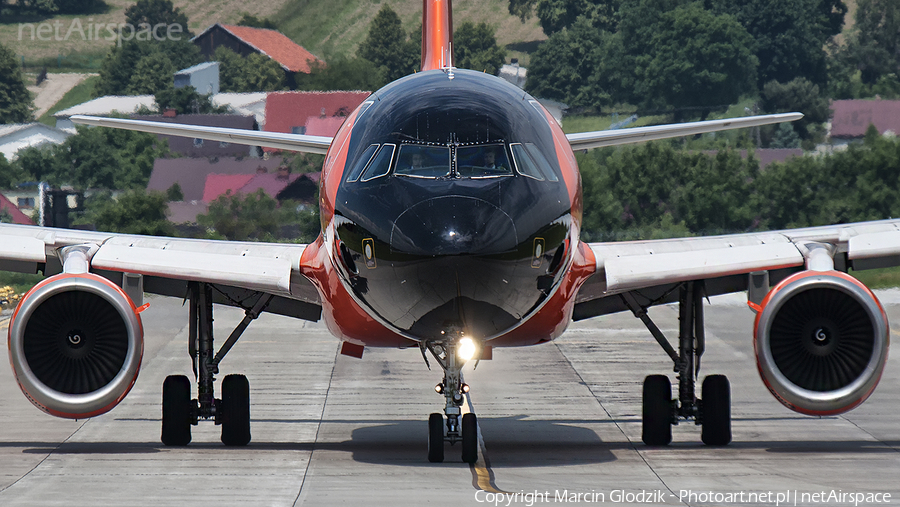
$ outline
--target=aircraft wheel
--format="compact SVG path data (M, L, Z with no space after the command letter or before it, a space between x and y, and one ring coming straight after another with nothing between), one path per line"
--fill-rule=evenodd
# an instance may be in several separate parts
M477 461L478 439L477 438L477 416L473 413L465 413L462 418L462 461L466 463L473 464Z
M429 429L428 438L428 462L437 463L443 462L444 456L444 434L443 430L444 420L443 415L439 413L433 413L429 415L428 425Z
M167 376L163 384L162 397L162 429L161 440L164 445L171 446L186 446L191 440L191 385L189 379L183 375Z
M671 384L669 378L664 375L650 375L645 378L643 386L642 429L642 440L646 445L657 446L668 445L671 441L671 418L672 412L671 395Z
M702 427L701 438L705 445L720 446L729 444L732 439L730 405L730 383L725 375L710 375L705 378L702 385Z
M250 408L249 383L245 375L232 374L225 377L222 384L221 417L222 426L221 441L227 446L245 446L251 441L250 424Z

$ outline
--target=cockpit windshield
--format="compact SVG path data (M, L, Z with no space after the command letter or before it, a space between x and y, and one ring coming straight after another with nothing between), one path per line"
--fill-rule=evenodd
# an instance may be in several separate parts
M394 174L413 177L426 178L437 178L451 176L451 151L449 146L439 146L406 144L401 146Z
M512 175L512 167L507 156L504 144L487 144L472 146L461 146L457 148L456 166L457 174L463 178L482 178L498 176Z

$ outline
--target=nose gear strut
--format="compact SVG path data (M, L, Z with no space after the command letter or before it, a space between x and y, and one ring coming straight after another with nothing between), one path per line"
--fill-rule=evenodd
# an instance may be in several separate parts
M467 361L458 356L459 337L463 336L461 332L444 334L452 337L438 341L427 341L420 344L424 356L427 349L445 372L442 382L435 387L436 392L443 395L445 399L444 416L446 416L446 435L442 426L444 417L439 413L432 413L429 418L428 458L430 462L442 462L444 457L444 443L448 442L452 445L462 441L462 461L472 464L477 461L477 419L474 413L462 414L462 406L469 387L462 380L461 370Z

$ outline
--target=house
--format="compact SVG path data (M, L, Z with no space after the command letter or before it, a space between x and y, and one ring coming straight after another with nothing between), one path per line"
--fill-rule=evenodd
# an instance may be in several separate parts
M11 217L13 223L23 225L34 225L34 222L4 195L0 195L0 215L7 214Z
M0 153L9 161L15 160L18 150L28 147L50 144L62 144L72 133L48 126L41 123L29 123L27 124L18 124L0 125Z
M106 96L97 98L55 113L56 123L56 128L68 131L74 132L75 127L69 118L74 115L109 116L116 113L126 115L138 112L140 110L152 110L156 107L154 95L138 95L136 96Z
M900 134L900 100L834 100L831 107L833 114L830 133L832 143L837 145L846 144L854 140L861 139L870 125L874 125L881 135Z
M205 62L176 72L174 76L174 88L180 88L190 86L194 87L197 92L202 95L213 95L219 93L219 62Z
M326 136L333 137L344 120L355 109L369 96L371 92L361 91L304 92L295 91L291 92L269 92L266 102L266 120L264 131Z
M258 157L260 153L259 148L245 145L214 141L178 136L158 135L158 138L167 140L169 149L179 155L189 157ZM198 125L249 130L260 130L254 116L248 116L221 114L198 114L196 115L179 115L173 116L161 115L133 116L134 119L141 120L189 125Z
M246 195L255 193L261 190L270 197L277 200L296 200L308 203L314 202L315 192L318 186L319 173L301 174L292 174L288 171L277 170L273 172L250 174L211 174L207 176L204 192L204 201L210 202L227 193L234 195L242 194Z
M273 157L269 159L257 159L247 158L239 159L232 157L220 157L219 159L193 158L177 158L169 159L161 158L156 160L149 180L147 190L165 192L177 182L186 202L195 201L203 201L207 176L211 174L236 174L253 175L262 168L267 172L275 172L283 162L282 157Z
M224 92L211 96L211 103L216 107L227 106L232 113L240 115L253 115L261 131L266 123L265 114L267 92L256 92L242 93Z
M215 51L218 47L226 47L243 56L255 53L264 55L278 63L284 71L287 83L292 89L296 83L295 74L300 73L310 74L313 62L324 65L323 61L281 33L274 30L216 23L192 39L195 44L200 47L201 53L209 59L213 58Z

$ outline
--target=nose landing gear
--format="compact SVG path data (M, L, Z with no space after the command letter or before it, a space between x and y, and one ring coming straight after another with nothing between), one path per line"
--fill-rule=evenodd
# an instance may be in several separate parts
M457 442L462 442L462 461L473 465L478 459L477 417L473 412L462 414L463 401L470 387L462 381L461 370L468 359L460 357L471 345L471 339L463 338L458 340L439 342L426 342L422 344L423 357L426 348L437 361L444 371L444 377L441 383L435 386L435 391L445 397L444 414L433 413L429 416L428 449L428 460L435 463L443 462L445 441L454 446ZM443 427L446 415L446 434Z

